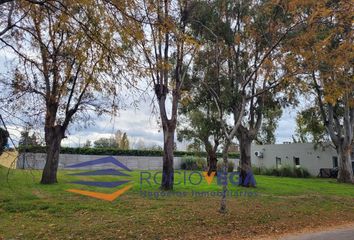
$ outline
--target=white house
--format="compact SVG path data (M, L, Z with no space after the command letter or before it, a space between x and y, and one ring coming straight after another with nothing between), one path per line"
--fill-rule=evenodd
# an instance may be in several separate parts
M319 145L315 149L315 144L311 143L291 143L287 144L279 144L259 145L253 144L251 147L251 161L253 166L269 168L276 167L278 168L282 166L300 166L307 169L311 175L316 176L318 175L321 168L333 168L338 166L338 157L335 149L331 146L329 144L325 147ZM352 154L352 165L354 171L354 162L353 151Z

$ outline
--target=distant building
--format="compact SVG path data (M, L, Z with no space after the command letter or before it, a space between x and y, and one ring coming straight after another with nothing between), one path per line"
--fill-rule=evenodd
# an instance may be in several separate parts
M325 147L319 145L316 149L314 143L294 143L288 144L279 144L259 145L253 144L251 147L251 161L253 166L258 167L272 168L274 167L279 168L282 166L300 166L307 169L312 176L318 176L320 168L333 168L338 167L338 157L335 149L331 146L329 144ZM354 158L352 152L352 165L354 171Z

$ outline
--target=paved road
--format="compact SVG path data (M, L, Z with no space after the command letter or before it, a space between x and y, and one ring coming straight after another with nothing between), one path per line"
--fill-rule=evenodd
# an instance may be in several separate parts
M354 240L354 226L352 226L352 227L327 231L320 232L307 234L302 234L300 235L281 238L281 240Z

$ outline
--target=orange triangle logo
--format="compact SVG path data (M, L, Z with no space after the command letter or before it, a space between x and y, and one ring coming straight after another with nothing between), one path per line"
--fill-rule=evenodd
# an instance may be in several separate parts
M129 189L133 187L133 184L131 184L117 191L110 194L101 193L97 192L88 191L75 189L70 189L66 190L66 191L75 193L91 197L103 200L109 201L113 201L125 192L129 190Z
M216 173L217 172L211 172L210 176L208 176L208 172L203 172L203 175L209 186L211 184Z

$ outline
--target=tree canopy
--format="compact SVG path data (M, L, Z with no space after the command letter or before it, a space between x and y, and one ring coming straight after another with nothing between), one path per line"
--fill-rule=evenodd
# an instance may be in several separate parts
M322 127L324 127L336 149L339 156L339 171L338 180L342 182L353 182L353 174L350 154L352 150L353 140L354 115L354 32L352 28L354 7L351 1L309 1L304 4L307 10L306 13L307 17L305 23L296 36L286 47L292 52L290 67L297 68L299 73L296 77L300 80L299 84L302 88L303 93L313 95L315 100L312 105L303 113L308 129L315 133L314 137L317 138L321 136ZM322 124L318 124L317 120L311 121L310 117L317 119L321 119Z
M27 1L14 2L15 10L13 15L18 18L25 16L10 29L12 33L0 38L0 42L16 55L18 63L13 71L13 75L3 82L5 91L9 95L6 99L8 108L23 112L28 116L36 116L44 126L45 140L48 149L46 166L43 173L42 183L56 183L56 173L60 144L71 122L87 122L94 112L100 115L105 113L111 114L118 110L118 95L119 89L122 84L120 70L124 62L117 63L119 58L123 59L125 51L129 50L130 42L122 28L117 28L118 23L110 12L110 8L102 1L49 1L44 4L33 4Z

